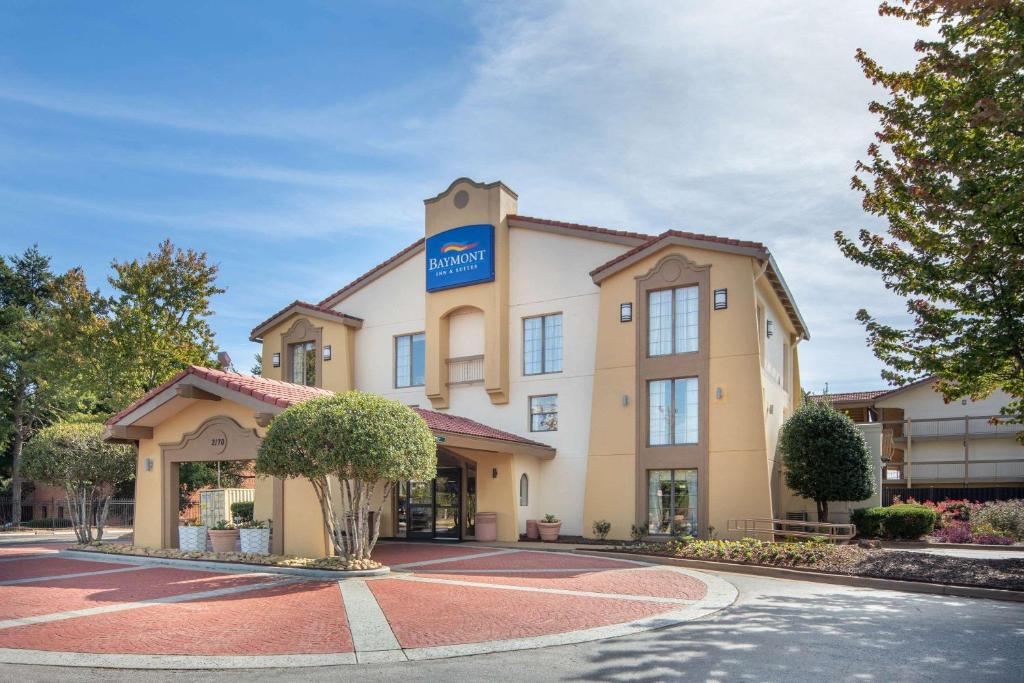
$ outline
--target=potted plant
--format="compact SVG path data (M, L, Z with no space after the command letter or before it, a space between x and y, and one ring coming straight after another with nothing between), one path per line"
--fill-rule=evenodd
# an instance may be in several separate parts
M179 539L179 549L183 551L205 551L208 527L197 522L186 520L181 520L178 527Z
M542 520L537 522L540 537L541 541L557 541L561 526L561 521L555 516L551 514L546 514Z
M270 520L246 520L238 523L241 552L262 555L268 555L270 551Z
M227 553L234 552L236 543L239 538L239 530L233 522L229 520L219 520L213 527L209 529L209 535L214 552L223 553Z

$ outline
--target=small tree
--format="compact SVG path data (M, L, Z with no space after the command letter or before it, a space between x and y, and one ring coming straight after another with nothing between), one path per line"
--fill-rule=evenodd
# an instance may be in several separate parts
M803 403L783 425L778 446L784 457L786 485L797 494L816 501L818 522L828 522L828 502L833 501L858 501L868 498L874 491L869 453L863 435L849 417L836 411L830 404L807 401Z
M103 442L103 427L97 423L57 423L41 429L25 447L23 466L25 476L36 481L64 488L73 526L79 542L86 543L94 540L92 526L96 527L95 541L102 540L110 499L117 485L131 478L134 473L136 455L133 446Z
M379 535L379 523L382 510L399 479L428 480L436 477L436 444L433 434L423 419L407 406L371 393L353 391L307 401L287 408L271 422L255 463L257 474L286 478L304 477L313 485L335 553L349 560L369 559ZM372 530L369 523L370 504L379 485L379 496Z

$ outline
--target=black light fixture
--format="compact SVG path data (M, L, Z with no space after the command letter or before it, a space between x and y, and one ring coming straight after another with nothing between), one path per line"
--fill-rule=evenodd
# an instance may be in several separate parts
M492 468L492 478L495 479L498 477L498 469L496 468Z
M720 310L727 309L728 305L728 296L726 288L714 290L714 310Z
M332 349L331 345L324 345L322 353L322 357L324 361L330 361L332 357Z
M620 322L631 322L632 318L632 302L627 302L620 304Z
M276 367L280 367L281 361L281 353L273 353L272 356L272 366L276 368Z
M774 321L770 320L767 320L766 331L766 335L769 339L773 336L774 330Z

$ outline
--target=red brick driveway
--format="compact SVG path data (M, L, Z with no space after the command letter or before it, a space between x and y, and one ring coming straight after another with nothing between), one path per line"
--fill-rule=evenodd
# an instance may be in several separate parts
M194 657L197 665L223 666L341 663L416 659L531 647L608 637L693 619L730 604L736 592L721 579L679 569L566 553L462 545L450 546L382 542L374 556L392 567L394 573L377 579L314 580L279 574L226 572L123 562L106 556L100 561L72 558L45 544L0 546L0 662L77 663L57 653L86 653L77 660L95 665L188 666Z

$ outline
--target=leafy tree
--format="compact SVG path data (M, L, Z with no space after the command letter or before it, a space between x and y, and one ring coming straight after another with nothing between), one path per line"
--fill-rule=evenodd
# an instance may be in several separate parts
M869 452L862 433L849 417L838 412L829 403L808 401L803 404L784 422L777 447L783 455L786 485L800 496L814 500L817 507L818 522L828 522L828 502L833 501L861 501L872 495L874 488Z
M96 343L102 326L103 301L97 294L88 290L81 270L75 269L56 276L50 268L49 259L41 254L36 247L31 247L22 255L0 260L0 407L4 416L2 440L9 443L12 503L12 521L16 526L21 520L22 483L21 460L24 445L36 429L69 411L81 409L87 403L90 381L95 378Z
M102 540L111 495L118 484L131 478L134 473L136 455L134 448L128 445L108 443L103 440L103 426L98 423L55 423L40 430L25 447L23 468L26 475L36 481L64 488L73 525L79 542L86 543L94 540L92 528L96 528L95 540Z
M917 41L918 62L910 71L887 71L860 49L856 57L868 79L887 90L886 102L872 102L869 109L880 116L881 126L867 152L867 160L858 162L852 186L863 194L863 209L888 221L888 237L862 229L855 240L837 231L836 241L849 259L879 271L887 288L904 297L914 325L906 330L881 322L862 309L856 316L865 326L875 354L888 366L882 376L898 385L928 375L938 376L937 386L948 402L966 396L981 398L1002 387L1014 399L1003 411L1010 421L1020 422L1024 416L1024 71L1024 4L1017 0L903 0L897 4L883 3L879 13L937 28L937 38Z
M381 512L398 480L428 480L436 477L436 444L432 433L423 419L407 406L371 393L351 391L292 405L274 418L262 443L256 463L256 473L284 478L303 477L312 483L336 554L350 560L369 559L378 537ZM379 485L381 489L372 530L369 524L370 503Z
M250 368L250 373L255 376L262 376L262 356L259 352L254 355L254 365Z
M206 252L177 249L168 239L142 261L113 262L114 275L107 279L116 292L110 303L111 316L104 349L112 408L119 409L150 389L154 388L190 364L209 366L215 349L213 332L208 322L212 297L226 291L216 286L217 265L209 264Z
M218 485L218 480L221 487L230 488L239 487L243 481L243 474L249 461L223 461L219 462L191 462L181 463L179 470L179 512L184 511L189 505L191 498L195 492ZM220 467L218 478L218 463Z

